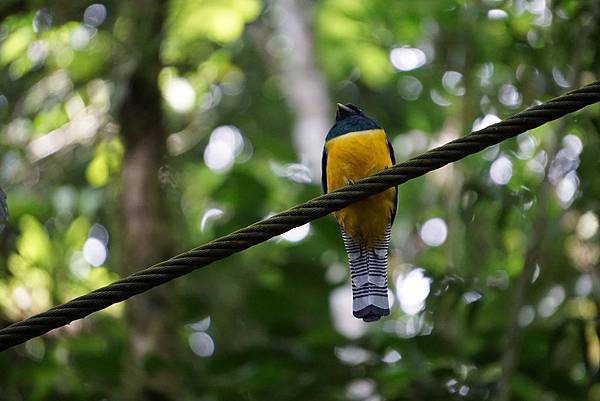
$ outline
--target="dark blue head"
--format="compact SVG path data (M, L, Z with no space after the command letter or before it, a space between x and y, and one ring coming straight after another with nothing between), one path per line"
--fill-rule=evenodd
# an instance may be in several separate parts
M364 115L360 109L351 103L343 104L337 103L336 122L327 134L326 141L347 133L369 130L381 128L375 121Z

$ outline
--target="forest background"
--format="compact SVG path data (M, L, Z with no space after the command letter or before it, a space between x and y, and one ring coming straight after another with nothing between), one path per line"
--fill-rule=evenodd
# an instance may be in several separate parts
M387 129L400 161L502 119L524 108L600 78L600 3L593 0L447 0L428 1L342 0L187 0L73 1L3 0L0 5L0 185L7 195L9 216L0 235L0 327L7 325L320 194L320 160L324 137L333 122L335 102L354 102ZM401 186L389 269L392 316L370 325L352 318L348 272L338 226L329 216L149 292L0 354L0 399L5 400L393 400L600 400L599 279L600 107L593 106Z

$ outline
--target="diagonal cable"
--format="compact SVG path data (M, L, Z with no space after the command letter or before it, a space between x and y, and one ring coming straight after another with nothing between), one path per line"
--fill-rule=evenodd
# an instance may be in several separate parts
M0 330L0 352L114 304L122 301L214 262L258 244L294 228L343 208L348 205L439 168L553 120L600 101L600 80L544 103L529 108L505 120L431 150L409 160L395 165L381 172L358 181L351 185L323 195L186 252L159 263L44 312L15 323Z

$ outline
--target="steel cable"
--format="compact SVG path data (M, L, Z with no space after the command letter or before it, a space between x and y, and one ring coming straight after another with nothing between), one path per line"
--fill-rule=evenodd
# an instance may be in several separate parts
M164 261L44 312L15 323L0 330L0 352L114 304L122 301L214 262L258 244L287 231L338 210L350 204L422 175L532 129L589 105L600 101L600 80L544 103L529 108L507 119L455 140L347 186L316 198Z

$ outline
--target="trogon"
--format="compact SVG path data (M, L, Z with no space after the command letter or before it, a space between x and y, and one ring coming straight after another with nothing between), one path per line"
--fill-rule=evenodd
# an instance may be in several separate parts
M375 321L390 314L387 285L387 268L391 226L395 216L397 207L397 189L393 187L383 192L352 204L335 213L341 232L350 267L353 299L353 315L367 322ZM395 164L394 152L386 133L374 120L368 117L354 104L337 104L336 122L326 136L322 160L322 187L324 193L349 185L360 179L385 169Z

